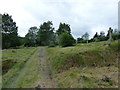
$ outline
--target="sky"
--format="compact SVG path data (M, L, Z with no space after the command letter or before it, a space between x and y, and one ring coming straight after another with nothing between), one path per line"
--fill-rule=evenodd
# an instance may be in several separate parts
M18 34L23 37L27 34L29 28L33 26L37 26L39 28L40 25L44 22L48 21L48 20L53 22L53 26L55 27L55 30L57 30L59 26L60 22L65 23L70 25L71 31L74 38L76 38L80 37L86 32L88 32L90 36L91 39L96 32L100 33L100 31L104 31L107 34L109 27L112 27L113 29L118 28L118 1L120 0L0 0L0 14L7 13L10 15L12 15L12 17L18 27Z

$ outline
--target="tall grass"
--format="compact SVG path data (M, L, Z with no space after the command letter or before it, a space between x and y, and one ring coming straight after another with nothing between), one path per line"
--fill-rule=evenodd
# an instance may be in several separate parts
M117 81L118 77L117 76L113 76L113 74L115 75L118 71L118 64L117 60L118 50L118 45L119 47L118 41L113 41L110 46L108 42L95 42L87 44L78 44L75 46L63 48L59 47L51 48L47 48L47 55L48 60L51 64L52 69L52 73L58 83L58 87L63 88L101 88L108 87L110 88L117 87ZM112 78L113 79L109 82L99 82L103 76L104 75L111 76Z
M16 87L17 87L17 85L15 85L19 83L14 84L16 83L14 82L20 78L17 77L26 71L22 70L27 67L25 67L27 62L31 60L28 59L30 59L33 54L34 56L34 54L38 48L34 47L28 47L30 48L15 49L8 49L1 51L3 52L3 56L2 58L3 66L1 67L6 67L3 69L7 69L5 73L3 75L3 80L2 84L3 82L3 87L7 87L8 88L13 87L11 88ZM20 86L18 84L18 86L19 88ZM7 67L8 65L8 69ZM23 80L22 78L21 80ZM4 63L5 62L7 63Z
M62 72L65 70L67 70L71 68L72 67L89 67L93 66L93 67L95 66L100 67L110 65L116 65L117 67L116 55L118 52L116 51L118 46L118 41L114 41L109 47L108 42L97 42L86 44L77 44L76 46L63 48L62 47L48 48L47 49L48 60L51 62L52 70L53 68L53 73L57 73Z

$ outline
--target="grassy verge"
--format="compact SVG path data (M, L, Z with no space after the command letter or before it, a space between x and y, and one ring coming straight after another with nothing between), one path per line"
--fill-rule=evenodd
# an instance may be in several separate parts
M101 74L101 78L105 73L103 71L99 72L100 71L96 71L103 68L111 67L114 67L115 71L116 70L118 65L117 56L119 51L118 50L118 45L119 47L118 41L113 41L111 45L109 47L108 42L97 42L86 44L77 44L76 46L61 48L63 47L47 48L48 61L51 63L52 70L52 74L55 75L57 81L61 83L57 86L62 87L100 87L96 84L92 84L91 86L91 82L96 82L94 81L97 79L92 79L88 76L89 70L93 70L95 69L91 69L97 67L99 68L92 72L94 76L96 72L100 73L98 75L103 72L103 74ZM91 80L81 80L83 85L81 86L79 85L81 84L77 82L74 80L78 80L80 76L80 74L79 73L76 77L77 73L73 71L75 70L71 71L71 68L77 68L78 70L78 71L82 72L84 71L83 68L87 68L86 71L88 73L83 73L87 79L89 79ZM61 73L63 73L63 76L64 77L60 77ZM75 83L74 84L71 82L75 81ZM109 85L105 87L110 87ZM65 75L64 73L65 71L66 73ZM109 69L111 70L113 68ZM82 70L82 71L80 70L81 68ZM106 71L108 70L107 68ZM70 77L73 76L75 77ZM114 87L115 83L113 86ZM57 73L57 77L56 75ZM94 77L93 75L92 77ZM91 81L89 82L87 81Z
M106 87L111 88L116 88L118 87L117 83L118 85L118 77L117 79L118 75L117 77L118 73L118 68L114 66L109 66L111 67L100 67L102 68L94 67L96 68L91 67L77 68L71 68L71 69L61 73L55 75L56 80L58 83L58 87L63 88L108 88ZM112 81L109 82L104 82L100 80L102 79L104 75L105 75L111 78L110 80Z
M3 53L2 61L3 63L2 68L3 66L3 87L6 88L12 88L27 87L33 87L36 79L37 77L38 79L37 75L34 74L38 73L37 69L38 71L36 64L37 66L36 56L38 52L37 51L38 48L34 47L28 47L30 48L16 49L7 49L2 51Z

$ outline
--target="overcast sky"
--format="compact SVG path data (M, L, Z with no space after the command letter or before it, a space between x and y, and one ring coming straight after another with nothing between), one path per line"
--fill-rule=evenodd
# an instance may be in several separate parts
M20 36L25 36L25 35L30 27L35 26L39 27L42 23L49 20L52 21L55 28L57 31L60 22L66 23L70 25L72 32L72 34L75 38L80 37L86 32L88 32L90 35L90 39L97 31L98 33L101 31L105 31L106 34L109 27L116 28L118 28L118 1L120 0L0 0L0 13L9 13L7 14L12 15L13 20L17 23L18 28L18 32Z

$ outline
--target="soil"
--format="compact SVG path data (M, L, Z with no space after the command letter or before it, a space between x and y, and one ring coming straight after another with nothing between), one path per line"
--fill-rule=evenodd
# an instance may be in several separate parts
M43 88L56 88L56 83L54 79L52 78L51 69L50 71L50 66L46 58L45 52L45 48L40 48L39 53L39 58L38 62L39 60L38 64L39 62L38 67L40 70L39 69L39 74L40 80L38 81L38 85L40 85L42 89Z

